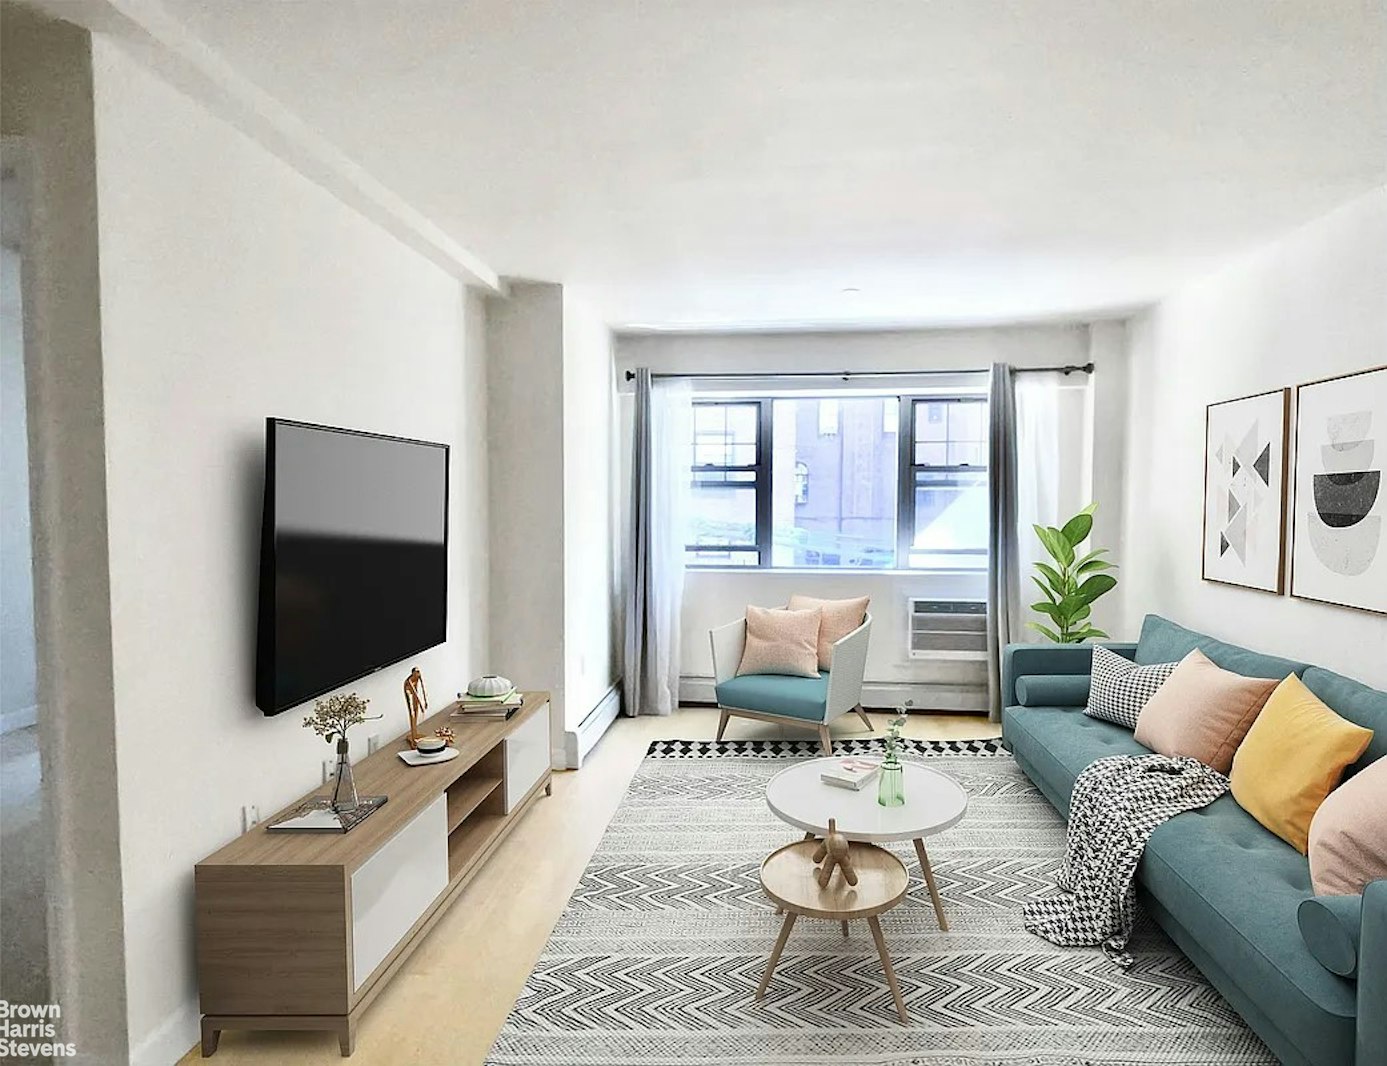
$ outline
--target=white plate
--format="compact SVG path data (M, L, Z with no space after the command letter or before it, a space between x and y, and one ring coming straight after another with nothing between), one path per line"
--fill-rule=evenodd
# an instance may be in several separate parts
M447 762L457 757L459 753L456 748L450 747L437 754L425 755L411 749L396 753L400 759L410 766L420 766Z

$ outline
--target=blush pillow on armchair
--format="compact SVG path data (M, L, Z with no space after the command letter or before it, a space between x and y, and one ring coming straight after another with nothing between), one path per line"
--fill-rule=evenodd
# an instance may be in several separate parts
M863 624L870 600L868 596L842 600L827 600L801 595L792 595L787 606L790 611L819 608L822 614L817 644L818 667L825 671L831 670L833 645Z
M783 610L748 606L746 610L746 635L743 653L736 676L751 674L774 674L818 678L818 645L822 611L816 607L804 610Z
M1140 711L1134 733L1136 741L1163 755L1192 757L1225 775L1230 771L1235 751L1279 682L1274 679L1246 677L1218 667L1197 647L1186 655Z

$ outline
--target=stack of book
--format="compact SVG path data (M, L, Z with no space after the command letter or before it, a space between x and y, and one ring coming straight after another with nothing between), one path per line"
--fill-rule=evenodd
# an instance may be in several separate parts
M449 717L468 719L508 719L519 710L523 703L523 694L513 688L510 692L494 696L480 697L462 693Z
M821 771L821 781L825 784L854 791L859 790L876 776L880 768L878 762L862 758L849 757L834 760Z

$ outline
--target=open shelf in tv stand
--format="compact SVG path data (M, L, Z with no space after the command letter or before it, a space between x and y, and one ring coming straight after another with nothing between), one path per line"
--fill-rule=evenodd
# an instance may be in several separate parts
M511 720L463 721L449 718L450 706L420 725L428 733L445 724L454 727L459 758L432 766L409 767L396 755L407 747L403 736L353 766L359 792L390 797L383 807L347 834L267 834L263 822L195 867L196 937L204 1057L215 1053L223 1029L336 1031L343 1056L352 1054L359 1017L531 805L551 791L548 692L530 692Z

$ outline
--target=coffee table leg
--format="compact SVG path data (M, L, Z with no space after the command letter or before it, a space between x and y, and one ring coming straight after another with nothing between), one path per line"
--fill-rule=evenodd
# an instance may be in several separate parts
M787 914L767 965L765 972L754 997L757 1001L761 1000L768 985L798 915L792 912Z
M846 921L841 921L841 927L842 935L845 939L849 937L849 923Z
M904 1024L908 1024L908 1017L899 986L887 949L882 931L877 917L873 916L868 918L868 923L893 997L900 1021Z
M932 868L922 839L916 838L913 842L919 863L929 892L932 900L939 928L943 931L949 931L949 925L942 906L942 902L938 892Z

